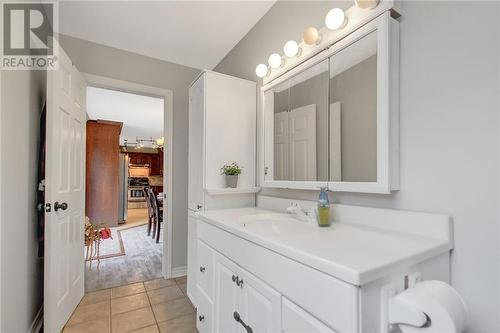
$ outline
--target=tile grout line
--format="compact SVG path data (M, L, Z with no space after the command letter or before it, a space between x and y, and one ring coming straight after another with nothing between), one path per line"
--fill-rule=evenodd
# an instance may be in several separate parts
M159 329L157 318L156 320L156 315L154 311L153 306L151 302L150 297L145 285L144 286L144 287L146 291L146 295L148 299L148 301L150 305L151 311L153 313L154 321L155 319L155 324L158 330L159 333L160 331L160 327ZM157 288L160 289L162 288ZM154 290L156 290L155 288Z

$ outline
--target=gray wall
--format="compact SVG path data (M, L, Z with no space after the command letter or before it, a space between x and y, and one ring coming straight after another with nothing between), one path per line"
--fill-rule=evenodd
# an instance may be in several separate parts
M454 216L455 249L452 255L452 283L466 300L470 314L469 332L500 332L499 222L499 71L499 2L448 2L404 1L400 23L401 54L400 59L400 98L401 190L390 195L335 193L331 197L335 202L443 213ZM255 81L254 69L257 64L265 61L272 52L280 51L285 41L291 38L299 39L301 30L308 25L322 26L325 13L336 5L334 1L322 2L278 2L221 62L215 70ZM266 190L263 194L292 198L317 199L316 191Z
M113 48L64 35L60 35L60 42L63 48L81 72L168 89L173 90L173 106L174 110L173 121L173 168L172 172L173 178L173 205L172 209L173 219L173 253L172 268L186 267L187 263L187 188L188 120L188 86L198 74L199 70Z
M376 181L377 175L377 95L377 57L373 56L338 74L330 80L330 103L341 102L341 148L342 180L355 182L370 181Z
M43 263L37 254L38 249L36 200L39 130L39 118L45 96L45 71L2 71L1 76L0 139L1 143L0 154L1 203L0 214L1 218L0 245L1 263L0 296L1 308L0 332L28 332L33 321L43 302Z

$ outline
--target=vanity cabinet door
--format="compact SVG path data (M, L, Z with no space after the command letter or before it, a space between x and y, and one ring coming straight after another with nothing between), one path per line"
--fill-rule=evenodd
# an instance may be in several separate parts
M241 317L245 324L249 326L253 332L279 332L281 328L281 295L262 281L249 273L245 272L240 288L242 293L241 306L242 312Z
M312 316L304 310L284 297L283 296L282 307L282 332L287 333L301 333L305 332L312 333L336 333L328 327L317 319Z
M198 286L212 299L213 295L213 286L214 264L214 250L207 245L198 239L197 244L197 268L196 266L197 282Z
M190 299L193 304L196 305L196 295L197 271L198 267L197 254L197 234L196 230L197 224L197 219L192 211L188 211L188 240L187 257L188 261L187 282L187 295Z
M198 301L197 305L196 326L199 333L210 333L214 331L213 326L213 304L209 298L199 286L197 288L197 301Z
M215 290L215 332L219 332L223 333L228 332L239 332L240 328L238 322L235 321L234 317L234 313L240 311L239 305L240 291L236 283L235 278L239 276L239 270L237 266L221 255L216 255L215 273L216 277Z

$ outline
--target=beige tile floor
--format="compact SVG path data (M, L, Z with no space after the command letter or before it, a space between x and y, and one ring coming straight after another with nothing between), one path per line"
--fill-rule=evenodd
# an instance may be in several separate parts
M130 284L123 286L87 293L74 312L64 329L63 333L119 333L123 332L162 333L196 333L195 310L186 295L186 277L167 280L160 279Z

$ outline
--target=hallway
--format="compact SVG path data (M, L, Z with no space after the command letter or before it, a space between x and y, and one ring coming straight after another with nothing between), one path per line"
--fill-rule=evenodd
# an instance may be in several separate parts
M92 266L87 260L85 270L85 288L86 292L90 292L102 289L115 287L136 282L146 281L156 279L162 277L163 232L161 233L160 242L156 243L154 239L147 235L147 225L143 224L138 226L115 228L113 231L113 238L119 237L118 232L120 232L123 243L124 255L121 255L101 260L98 267L97 261L93 259ZM101 246L105 247L107 240L105 240Z

